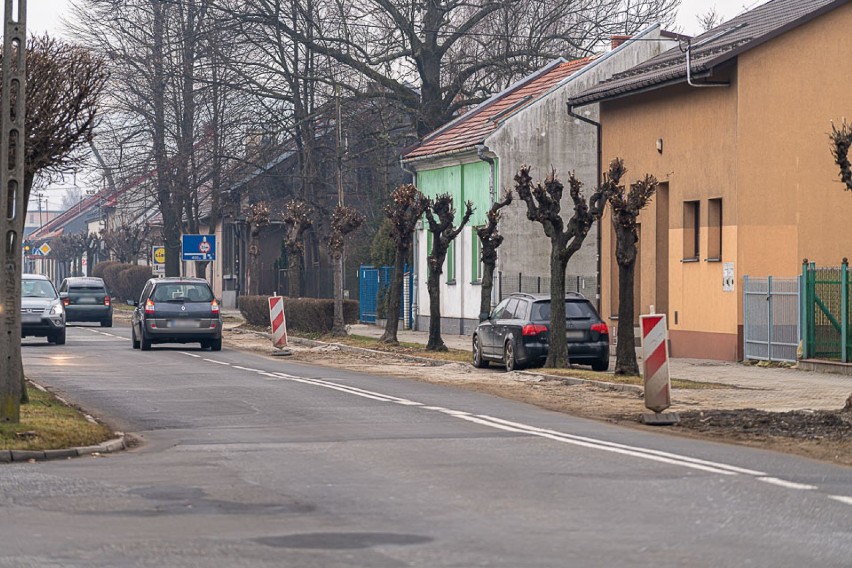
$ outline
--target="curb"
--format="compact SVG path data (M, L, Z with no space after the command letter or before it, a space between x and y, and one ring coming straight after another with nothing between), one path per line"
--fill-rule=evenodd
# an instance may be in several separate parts
M405 355L370 349L295 337L290 337L289 340L298 345L304 345L312 347L334 346L343 351L388 356L408 361L422 363L432 366L441 366L455 362L451 361L443 361L415 356ZM532 371L517 371L521 374L528 376L538 376L553 380L561 381L566 385L589 385L607 390L643 394L644 390L641 386L628 384L614 383L554 375ZM241 330L237 333L251 333L271 340L272 336L270 333L252 330Z
M48 450L0 450L0 463L43 461L62 459L67 459L89 455L96 455L114 453L126 449L127 447L124 434L119 437L102 443L97 445L62 449Z

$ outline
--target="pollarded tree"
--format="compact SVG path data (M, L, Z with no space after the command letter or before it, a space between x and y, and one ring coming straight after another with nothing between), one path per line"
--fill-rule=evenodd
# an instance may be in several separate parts
M832 131L830 138L832 144L831 151L836 164L839 168L839 173L841 180L845 185L845 191L852 191L852 167L848 158L848 154L852 143L852 129L845 119L844 119L840 128L836 127L832 122Z
M301 266L304 247L304 234L313 226L316 215L316 209L307 202L297 199L284 204L283 220L285 225L284 246L288 256L288 296L295 298L301 296Z
M249 256L248 287L250 295L258 295L259 291L260 275L260 235L263 229L269 225L270 210L268 206L265 202L258 202L250 206L248 219L250 239L248 252Z
M640 375L635 352L634 341L635 314L634 297L635 262L637 257L638 229L637 220L641 210L645 208L656 191L658 183L654 176L646 175L644 179L632 183L628 192L623 185L609 184L607 198L611 208L616 240L616 257L619 273L619 299L617 345L615 374L624 375ZM621 158L611 162L610 171L618 170L623 175L626 171Z
M358 229L364 223L364 217L356 208L339 205L333 210L330 231L326 239L326 244L333 261L334 301L334 311L332 335L346 335L343 305L343 265L342 261L345 247L346 237Z
M450 245L461 232L470 219L474 209L471 201L466 202L466 210L457 228L452 226L456 215L452 196L448 194L442 194L437 196L425 211L428 228L432 238L432 248L427 257L428 270L427 287L430 300L430 319L428 340L426 349L430 351L446 351L447 349L441 337L440 281L440 277L443 271L443 266Z
M496 266L497 251L505 238L499 233L498 226L500 218L500 209L509 205L513 199L513 191L507 190L502 201L494 202L486 215L487 220L486 224L476 229L477 236L480 240L480 257L483 267L481 282L480 318L487 317L490 312L493 287L493 277Z
M533 184L528 166L523 166L515 177L516 191L526 205L528 219L540 223L551 244L550 265L551 283L550 287L551 303L550 344L545 366L550 368L565 367L568 363L565 314L565 272L568 261L580 248L594 222L600 219L606 204L608 189L612 184L617 184L623 172L612 166L602 185L595 190L587 201L581 192L582 184L573 173L569 174L569 194L574 207L573 215L566 222L561 215L561 204L564 187L552 171L543 183Z
M134 223L122 220L111 228L105 230L102 234L102 239L104 246L113 256L118 261L124 263L134 263L142 256L149 241L150 226L144 222Z
M429 206L429 201L413 184L406 184L397 187L391 194L391 201L385 207L385 214L391 222L391 235L396 245L393 277L392 277L388 302L386 326L380 342L392 344L398 344L397 336L401 294L406 260L409 256L412 247L414 230L419 220Z

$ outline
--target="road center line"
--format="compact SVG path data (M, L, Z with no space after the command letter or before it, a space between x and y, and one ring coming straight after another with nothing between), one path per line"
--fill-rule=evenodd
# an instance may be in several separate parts
M199 355L187 352L178 352L180 353L184 355L185 355L196 358L201 358L201 356Z
M852 497L844 496L829 495L829 498L848 505L852 505Z
M815 490L819 488L813 485L796 483L776 478L770 477L758 477L757 479L764 482L786 488L790 489L803 490Z
M205 358L202 360L209 362L217 364L226 366L230 366L230 364L229 363L215 360L213 359Z

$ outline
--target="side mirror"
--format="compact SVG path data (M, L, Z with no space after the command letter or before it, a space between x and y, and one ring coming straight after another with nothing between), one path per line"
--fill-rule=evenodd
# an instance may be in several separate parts
M70 295L66 292L63 292L59 293L59 298L62 299L67 299L69 296Z
M484 312L479 314L479 321L482 322L487 320L490 319L490 315L488 313L484 313Z
M135 307L138 307L139 303L138 300L133 300L131 301L127 301L130 303Z

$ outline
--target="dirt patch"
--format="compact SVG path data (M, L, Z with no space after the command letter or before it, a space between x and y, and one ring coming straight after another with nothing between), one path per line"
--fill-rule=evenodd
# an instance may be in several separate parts
M643 398L635 385L619 391L624 385L605 385L573 380L588 378L588 371L579 369L568 378L549 376L536 371L508 373L497 369L475 369L468 363L420 360L429 355L422 350L405 346L396 351L373 352L366 349L353 349L327 344L301 345L295 339L290 359L332 367L349 369L374 375L400 377L486 393L577 416L660 432L662 427L647 426L639 423L639 416L646 411ZM762 392L714 382L711 388L673 388L673 411L680 415L679 425L664 428L666 433L764 448L852 466L852 409L776 412L749 407L761 398ZM232 347L269 355L273 349L268 338L249 331L226 329L225 342Z

